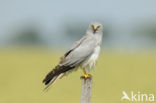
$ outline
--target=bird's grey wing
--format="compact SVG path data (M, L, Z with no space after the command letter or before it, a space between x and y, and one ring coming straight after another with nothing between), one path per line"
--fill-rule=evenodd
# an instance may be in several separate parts
M94 52L94 48L96 47L96 40L93 35L86 35L85 39L77 46L65 57L65 61L59 65L70 66L68 65L72 66L76 66L82 62L86 59Z
M81 39L73 43L72 47L64 54L65 58L67 56L76 48L87 38L87 35L84 35Z

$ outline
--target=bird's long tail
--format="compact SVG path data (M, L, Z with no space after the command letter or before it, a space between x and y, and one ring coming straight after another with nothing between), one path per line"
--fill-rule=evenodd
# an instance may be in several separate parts
M71 70L72 69L76 67L65 66L61 66L57 65L54 69L47 74L43 81L43 82L46 86L44 90L48 90L49 87L58 79L63 76L66 72Z

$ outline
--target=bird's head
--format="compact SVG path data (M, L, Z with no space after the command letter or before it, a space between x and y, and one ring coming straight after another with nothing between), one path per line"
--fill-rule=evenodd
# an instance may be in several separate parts
M102 24L101 24L97 22L94 22L90 24L89 29L90 31L91 29L91 33L92 31L95 35L95 33L99 33L103 31L103 27Z

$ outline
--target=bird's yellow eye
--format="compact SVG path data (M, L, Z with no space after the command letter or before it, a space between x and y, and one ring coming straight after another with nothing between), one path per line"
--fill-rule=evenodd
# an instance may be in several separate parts
M94 30L94 25L92 25L91 26Z
M95 30L97 29L97 26L93 25L91 25L94 31Z
M99 26L97 26L97 29L101 27Z

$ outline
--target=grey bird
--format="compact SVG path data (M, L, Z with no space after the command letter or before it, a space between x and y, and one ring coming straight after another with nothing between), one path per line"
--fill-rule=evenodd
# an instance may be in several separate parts
M46 89L55 82L55 81L63 76L68 73L72 71L77 70L77 68L81 67L84 73L83 78L87 78L91 76L92 75L88 74L95 66L100 52L101 45L103 32L103 28L102 24L101 24L97 22L94 22L90 24L86 33L80 40L76 41L70 49L65 53L63 57L61 57L59 64L51 71L47 74L43 81L43 82L46 86L45 90Z

